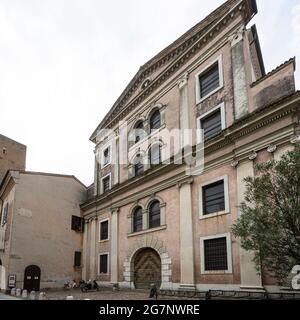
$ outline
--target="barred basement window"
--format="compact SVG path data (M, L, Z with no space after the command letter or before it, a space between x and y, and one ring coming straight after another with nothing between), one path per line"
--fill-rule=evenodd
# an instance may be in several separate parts
M160 205L159 201L153 201L150 206L149 209L149 228L155 228L160 226Z
M217 182L203 187L203 214L205 215L214 213L225 210L225 206L224 185L224 180Z
M108 227L109 223L108 225L108 220L101 222L100 225L100 238L101 242L103 240L108 240Z
M136 208L133 214L133 232L137 232L142 231L143 219L143 214L142 209L143 208L140 207Z
M212 92L219 87L220 83L219 72L219 64L217 61L213 66L206 71L202 73L199 77L200 97L200 98L204 98Z
M80 267L81 265L81 252L77 251L74 253L74 267Z
M160 112L161 111L157 110L151 115L150 120L150 128L151 132L153 130L159 129L161 125L161 119Z
M102 181L103 187L103 191L104 193L109 191L110 189L110 176L105 177Z
M219 108L217 111L212 114L208 115L208 116L201 120L201 127L204 131L204 140L211 138L221 132L222 130L221 110Z
M108 272L108 254L101 254L99 257L99 273L102 274L107 274Z
M84 231L84 219L80 217L76 216L75 217L73 214L72 219L71 229L75 231L82 232Z
M204 240L204 248L205 270L208 271L223 271L228 269L227 252L227 242L226 237L222 237L224 238L219 238L208 240Z

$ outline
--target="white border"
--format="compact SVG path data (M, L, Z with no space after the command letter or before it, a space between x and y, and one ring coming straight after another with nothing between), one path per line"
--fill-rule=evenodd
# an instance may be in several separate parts
M100 220L98 225L99 229L98 238L99 240L98 241L102 243L105 242L109 241L110 239L110 220L109 218L105 218L107 219ZM107 239L101 239L101 223L106 222L104 221L108 221L108 235Z
M230 233L227 233L223 234L218 234L210 236L202 237L200 237L200 257L201 261L200 265L201 269L201 274L231 274L233 273L232 268L232 252L231 235ZM227 270L223 270L207 271L205 269L205 262L204 241L206 240L210 240L215 239L222 238L226 236L227 254L227 266L228 266Z
M101 176L101 181L100 188L101 188L100 192L101 190L100 194L103 194L104 192L103 184L103 180L109 176L110 177L109 182L110 180L109 186L109 190L111 190L112 185L111 176L111 172L106 175L102 177Z
M223 175L225 176L218 177L199 185L199 219L201 220L210 218L230 213L229 189L228 180L228 175ZM204 215L203 210L203 190L202 192L203 187L207 186L216 182L222 181L223 179L224 183L224 192L225 210L209 214Z
M200 103L224 87L223 68L223 60L222 53L218 58L214 60L207 66L195 75L196 81L196 104L198 104ZM201 98L200 89L199 76L206 71L215 63L218 62L219 74L219 86L214 90L209 93L205 96Z
M102 252L98 254L98 273L99 277L101 275L108 275L110 273L109 266L110 268L109 259L109 252ZM103 255L107 255L107 273L100 273L100 256Z
M111 164L112 160L112 142L105 144L103 148L101 148L101 161L100 166L101 164L101 169L103 169L109 165ZM104 164L104 151L109 148L110 152L109 150L109 160L107 164Z
M220 109L221 117L221 131L225 130L226 128L226 120L225 107L225 103L223 102L218 105L205 113L197 118L196 121L197 121L196 126L198 130L202 130L202 126L201 121L207 117L211 114L215 112L219 109ZM201 143L202 141L202 135L199 135L198 139L198 143ZM204 135L203 136L204 138Z

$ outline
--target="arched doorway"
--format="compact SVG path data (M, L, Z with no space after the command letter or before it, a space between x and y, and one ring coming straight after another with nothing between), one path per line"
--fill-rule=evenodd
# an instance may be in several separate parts
M140 250L136 253L133 261L134 265L134 283L136 289L149 289L151 284L156 284L158 289L161 284L161 260L159 255L154 249L150 248L145 248Z
M41 271L39 267L35 265L29 265L31 266L27 266L24 273L24 289L25 289L29 291L35 290L33 291L39 291L40 289L40 281Z

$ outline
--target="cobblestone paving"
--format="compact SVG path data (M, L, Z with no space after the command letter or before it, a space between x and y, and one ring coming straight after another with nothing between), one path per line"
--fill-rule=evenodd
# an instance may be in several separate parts
M130 291L121 290L119 291L106 290L102 290L95 292L82 293L78 288L74 290L70 290L52 291L54 290L45 291L46 295L46 299L53 300L65 300L68 295L73 296L74 300L82 300L86 299L95 300L153 300L149 298L149 292L147 291L134 290ZM157 300L182 300L182 298L159 296Z

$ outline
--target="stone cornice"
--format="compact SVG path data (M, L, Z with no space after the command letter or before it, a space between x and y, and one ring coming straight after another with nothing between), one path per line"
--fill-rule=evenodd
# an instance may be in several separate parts
M206 19L211 18L211 15L218 13L221 17L217 15L210 23L206 26L207 30L202 28L196 33L187 38L183 43L178 46L175 46L173 51L168 56L164 56L156 63L147 69L137 74L114 105L94 132L90 138L90 140L95 141L97 131L101 128L111 128L127 115L132 110L136 107L147 97L164 82L168 79L183 65L201 49L214 39L228 24L238 13L242 13L246 24L256 12L252 1L248 0L242 0L238 1L234 1L228 1L222 6L201 22L204 23ZM175 56L177 57L166 69L150 82L148 86L137 95L133 100L128 103L132 95L149 74L164 65L170 63L170 59ZM220 8L226 8L225 12L219 13Z

